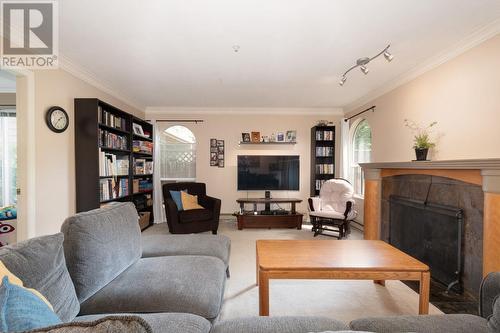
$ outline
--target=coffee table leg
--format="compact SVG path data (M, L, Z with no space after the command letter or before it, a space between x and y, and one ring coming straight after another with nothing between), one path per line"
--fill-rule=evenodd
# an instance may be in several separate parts
M259 272L259 315L262 316L269 316L269 279L266 272L260 271Z
M429 304L430 282L430 273L428 272L422 272L420 280L420 285L419 306L419 314L428 314L429 310Z
M385 286L385 280L374 280L374 283L377 284L382 285L380 286Z
M259 261L258 250L256 250L256 284L258 287L259 283Z

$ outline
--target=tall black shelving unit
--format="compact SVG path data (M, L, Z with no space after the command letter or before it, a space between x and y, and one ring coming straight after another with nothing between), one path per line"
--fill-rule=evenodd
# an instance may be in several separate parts
M154 150L153 140L154 136L152 124L100 100L95 98L78 98L74 100L75 112L74 118L75 132L76 200L76 212L81 212L95 209L112 202L125 202L129 201L134 203L139 212L150 212L149 225L141 225L142 229L152 224L154 219L153 212L153 173L146 173L136 174L135 163L137 159L153 162L153 153L137 152L133 144L134 140L143 143L150 143ZM100 152L116 155L117 159L128 160L127 172L119 175L103 175L100 163ZM120 191L120 195L115 195L114 191L103 199L102 183L109 179L119 184L122 179L127 179ZM102 138L103 132L121 140L125 139L127 143L120 147L111 147L104 142ZM144 183L151 184L151 188L146 190L134 189L134 181L142 180ZM148 136L134 134L133 123L141 126ZM114 126L108 123L110 117L121 120L119 125ZM127 189L124 185L128 182Z
M310 196L318 196L320 188L323 182L329 179L335 178L335 126L316 126L311 129L311 166L310 170L311 174L310 181Z

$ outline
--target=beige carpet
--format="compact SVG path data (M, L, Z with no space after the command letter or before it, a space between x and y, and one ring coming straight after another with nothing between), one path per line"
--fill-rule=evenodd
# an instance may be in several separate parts
M318 315L332 317L346 322L359 317L410 314L418 314L418 294L399 281L387 281L386 288L368 281L324 280L271 280L270 285L270 316L293 315ZM230 263L231 278L227 280L226 290L220 320L258 315L258 289L255 284L255 240L260 239L313 239L310 229L306 226L303 230L289 229L253 229L237 230L235 219L225 217L220 224L219 233L230 237L232 244ZM350 236L351 239L361 239L363 235L358 231L354 230ZM440 310L430 304L430 314L441 314ZM330 239L337 242L334 238L319 236L315 239Z

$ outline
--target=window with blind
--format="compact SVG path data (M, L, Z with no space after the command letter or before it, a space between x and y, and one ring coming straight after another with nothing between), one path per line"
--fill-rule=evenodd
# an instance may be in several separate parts
M167 181L194 181L196 177L196 140L195 136L191 130L184 126L178 125L169 127L160 133L160 170L162 182Z
M8 206L16 204L17 172L17 133L16 114L15 109L0 109L0 207Z

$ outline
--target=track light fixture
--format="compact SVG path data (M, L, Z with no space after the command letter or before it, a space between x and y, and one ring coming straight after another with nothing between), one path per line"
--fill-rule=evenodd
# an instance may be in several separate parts
M347 70L342 76L341 80L339 81L339 85L342 86L344 85L347 79L347 74L352 70L358 67L359 67L363 74L367 75L369 72L369 70L366 65L376 58L382 55L383 54L385 59L389 62L393 60L394 56L389 52L390 44L386 47L386 48L376 55L370 58L369 57L365 57L357 59L356 64Z
M339 82L339 85L342 86L343 86L345 82L347 79L344 75Z

